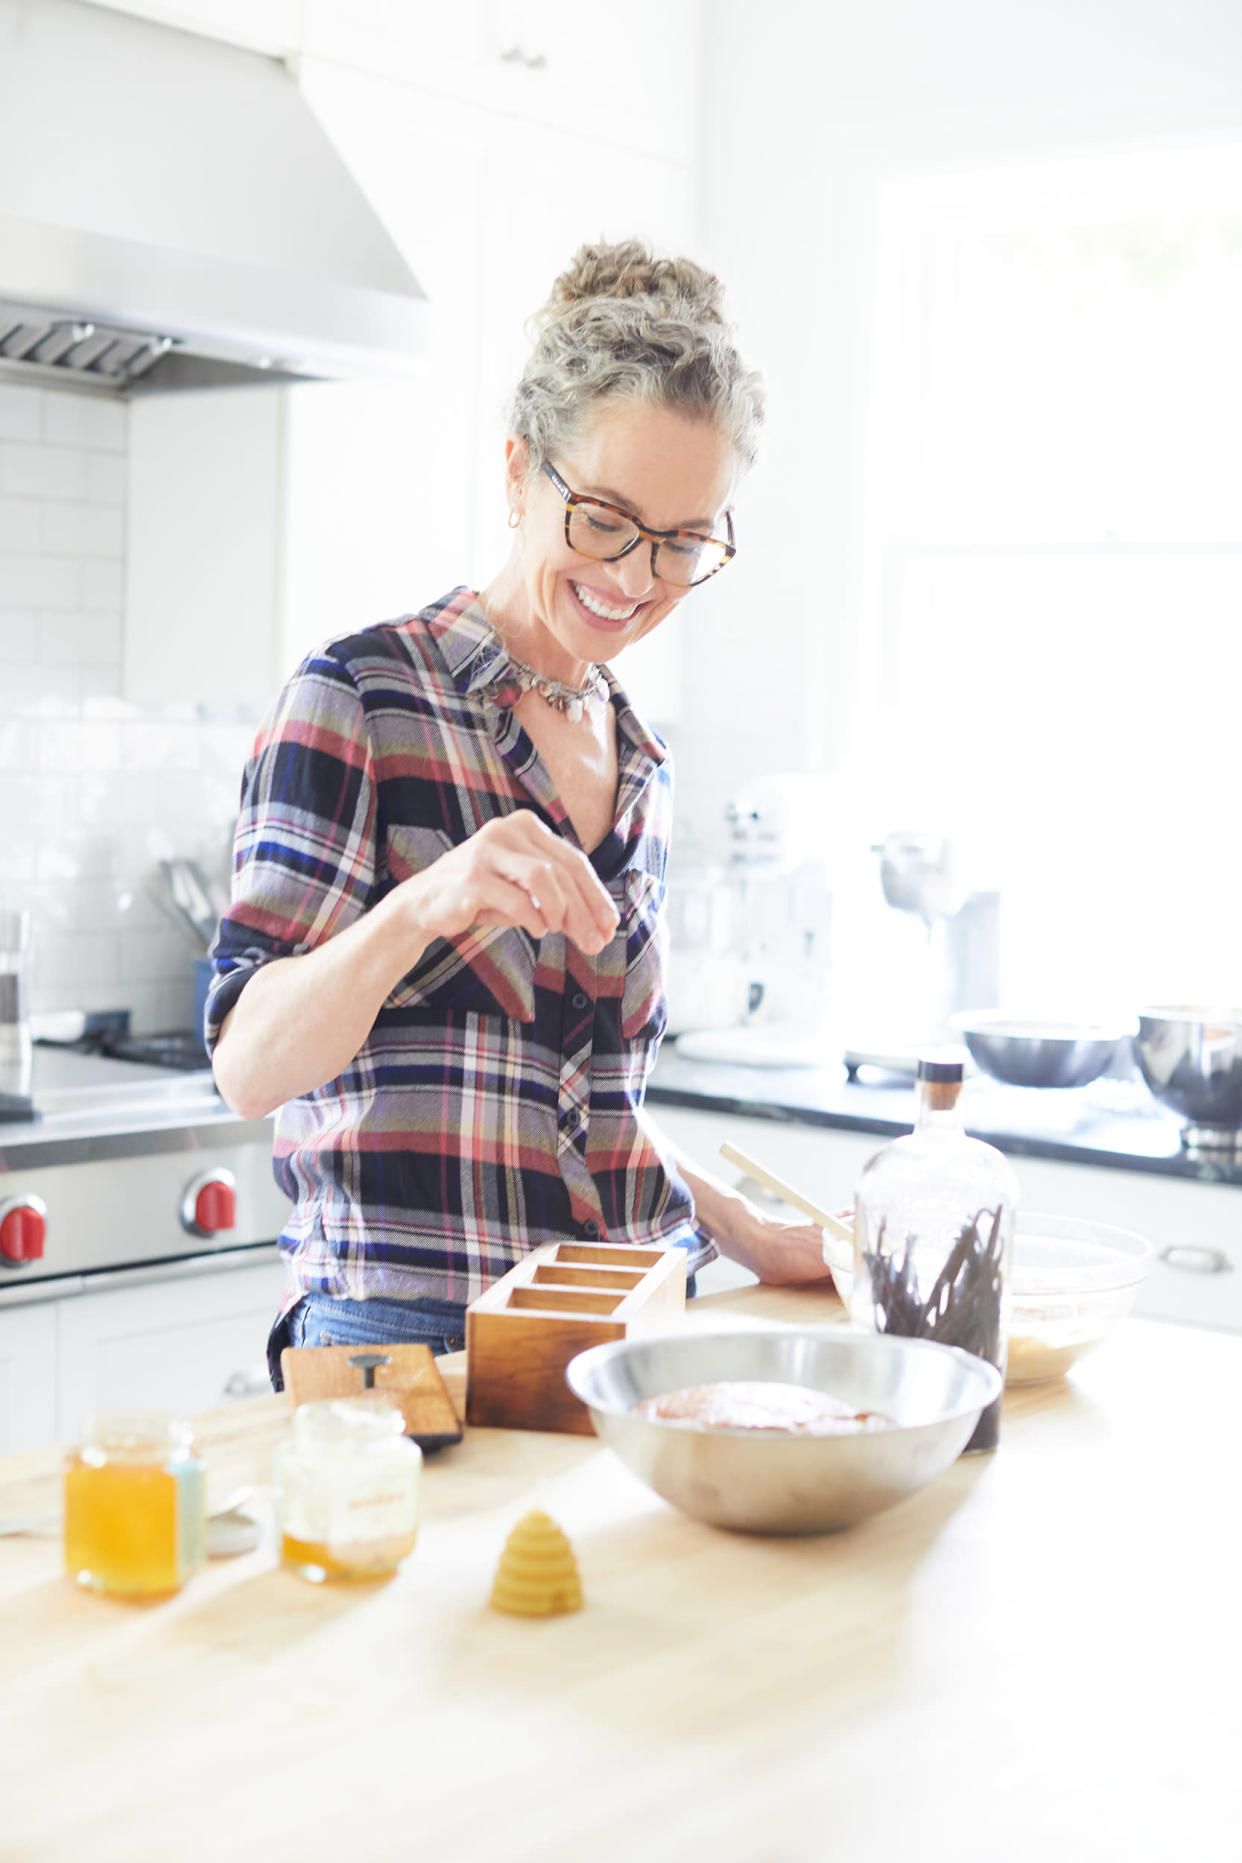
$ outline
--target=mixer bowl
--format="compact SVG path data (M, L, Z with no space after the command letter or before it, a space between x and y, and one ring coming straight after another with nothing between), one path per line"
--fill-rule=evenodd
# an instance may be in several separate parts
M1012 1085L1037 1088L1077 1088L1085 1085L1109 1069L1133 1028L1024 1019L1001 1010L960 1012L951 1019L951 1026L959 1034L977 1065L993 1078Z
M1242 1009L1183 1006L1149 1008L1141 1012L1133 1049L1141 1072L1152 1095L1184 1119L1183 1144L1190 1153L1234 1153L1242 1148Z

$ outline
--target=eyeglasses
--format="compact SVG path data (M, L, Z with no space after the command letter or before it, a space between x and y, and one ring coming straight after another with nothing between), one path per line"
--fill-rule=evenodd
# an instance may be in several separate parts
M610 563L629 555L645 537L652 545L651 571L654 578L674 586L692 587L704 582L725 566L736 553L731 515L726 513L727 543L686 529L656 530L644 525L620 507L572 491L553 466L546 460L541 467L565 502L565 535L568 545L580 555Z

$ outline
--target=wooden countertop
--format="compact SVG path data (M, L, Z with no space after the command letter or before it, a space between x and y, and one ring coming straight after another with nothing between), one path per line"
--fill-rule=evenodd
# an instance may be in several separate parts
M837 1537L771 1541L727 1535L683 1518L651 1494L592 1439L481 1430L426 1465L420 1544L391 1582L319 1589L278 1568L272 1547L211 1565L172 1601L141 1607L81 1594L62 1577L57 1539L0 1539L0 1858L185 1863L198 1859L428 1858L437 1863L546 1863L547 1859L736 1863L1034 1863L1226 1863L1242 1854L1234 1765L1242 1736L1237 1444L1242 1339L1131 1320L1066 1383L1011 1392L997 1455L964 1460L911 1501ZM535 1503L562 1523L578 1553L587 1606L577 1615L537 1622L499 1617L485 1603L506 1532ZM203 1417L214 1505L238 1480L265 1482L285 1403L264 1397ZM829 1295L753 1289L694 1302L694 1323L734 1313L818 1323L841 1312ZM40 1451L0 1462L0 1518L37 1511L55 1501L57 1455ZM460 1391L462 1362L442 1361Z

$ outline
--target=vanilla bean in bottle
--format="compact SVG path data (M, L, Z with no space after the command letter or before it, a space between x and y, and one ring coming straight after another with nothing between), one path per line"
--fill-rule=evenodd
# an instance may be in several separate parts
M853 1322L871 1329L958 1346L987 1360L1004 1376L1008 1326L1013 1230L1019 1190L1013 1169L997 1149L964 1133L960 1103L965 1063L957 1057L928 1056L919 1060L916 1087L917 1111L914 1131L886 1145L864 1166L855 1196L855 1271L850 1303ZM995 1448L999 1434L1001 1400L999 1396L982 1414L965 1452Z

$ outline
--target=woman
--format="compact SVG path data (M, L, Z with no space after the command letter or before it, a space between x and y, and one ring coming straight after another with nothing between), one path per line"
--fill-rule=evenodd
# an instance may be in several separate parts
M207 1018L218 1088L236 1112L257 1118L277 1109L276 1172L295 1205L282 1239L291 1285L268 1347L276 1384L282 1346L423 1340L439 1352L463 1343L465 1305L532 1247L565 1236L685 1246L690 1274L721 1249L772 1282L824 1277L819 1229L777 1222L672 1152L642 1110L645 1084L664 1026L659 947L672 789L667 749L636 715L608 665L733 556L733 492L753 458L762 402L756 378L743 370L720 311L718 281L688 260L662 261L630 242L582 249L555 287L513 403L504 477L514 544L508 563L481 594L461 588L419 613L327 644L295 673L263 726L244 780L233 905L220 927Z

